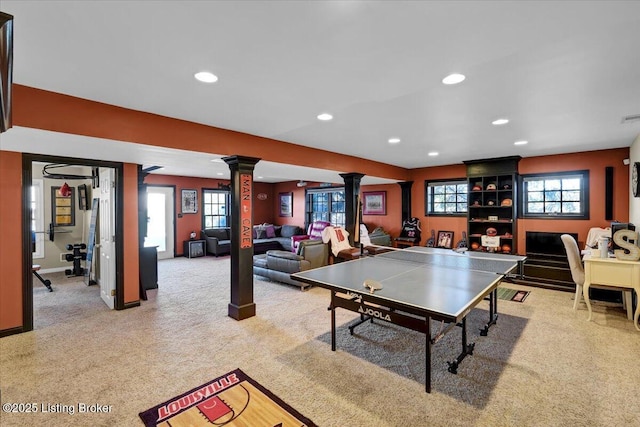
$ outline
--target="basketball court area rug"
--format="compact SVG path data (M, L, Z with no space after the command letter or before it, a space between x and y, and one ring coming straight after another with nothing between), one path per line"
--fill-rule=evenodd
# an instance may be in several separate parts
M253 426L278 427L316 427L316 425L240 370L235 370L139 414L146 427L157 426L161 427L212 426L245 427Z
M529 291L516 290L503 287L498 287L497 291L497 295L499 299L512 301L519 302L523 302L529 294Z

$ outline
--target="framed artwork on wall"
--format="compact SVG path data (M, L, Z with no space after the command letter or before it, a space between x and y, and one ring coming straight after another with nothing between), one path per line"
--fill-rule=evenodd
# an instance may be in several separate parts
M279 193L279 217L293 217L293 192L286 192L284 193Z
M198 212L197 190L183 189L181 193L181 210L183 214L194 214Z
M52 207L52 222L53 226L75 226L75 196L74 189L67 186L64 196L60 189L63 187L51 187L52 201L51 205Z
M88 187L86 184L82 184L78 186L78 201L79 209L82 210L88 210L90 209L88 197L87 192Z
M363 192L363 215L386 215L386 191L378 191L374 192Z

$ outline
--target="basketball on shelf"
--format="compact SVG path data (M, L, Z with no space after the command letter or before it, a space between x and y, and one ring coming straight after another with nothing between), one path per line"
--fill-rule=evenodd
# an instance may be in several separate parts
M481 247L480 246L478 242L472 242L471 245L471 249L473 250L477 250Z
M512 199L508 198L507 198L503 200L502 199L501 206L508 206L506 207L512 206Z
M504 253L508 253L511 252L511 248L510 245L506 244L503 244L502 246L502 250Z

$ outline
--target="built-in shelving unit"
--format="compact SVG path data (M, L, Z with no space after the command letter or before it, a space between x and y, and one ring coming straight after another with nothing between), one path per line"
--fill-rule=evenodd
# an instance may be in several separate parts
M463 162L467 165L468 193L468 242L470 250L512 254L516 252L517 212L517 197L518 171L517 167L520 156Z

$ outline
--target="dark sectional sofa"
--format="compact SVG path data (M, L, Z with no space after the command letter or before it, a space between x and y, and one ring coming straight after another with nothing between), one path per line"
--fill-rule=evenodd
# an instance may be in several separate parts
M292 236L304 234L303 230L299 227L294 225L287 225L279 226L265 224L254 226L253 233L254 254L260 254L265 253L270 250L277 250L292 251ZM223 228L201 229L200 238L206 241L206 253L216 256L227 255L231 252L230 242L230 228L227 227Z

